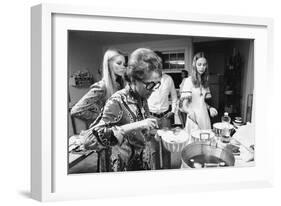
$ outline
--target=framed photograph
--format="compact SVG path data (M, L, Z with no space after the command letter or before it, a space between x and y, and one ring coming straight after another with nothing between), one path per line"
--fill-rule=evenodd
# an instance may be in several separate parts
M273 21L267 18L174 13L167 15L158 11L153 12L140 10L114 11L107 8L96 8L48 4L41 4L31 8L32 88L32 107L31 194L34 199L44 201L107 197L142 194L220 190L272 186L273 172L273 133L270 129L268 111L271 100L270 92L273 86L271 79L273 71L272 61L273 43L272 37ZM139 79L132 74L134 70L134 55L141 50L149 52L155 59L148 62L159 61L159 72L151 71ZM113 86L106 83L106 71L110 71L120 88L111 97L106 95ZM143 103L137 111L128 98L139 99L132 94L138 94ZM154 125L149 127L141 126L149 121ZM145 138L140 143L135 140L140 136ZM119 75L118 70L121 66L124 72ZM113 106L118 100L119 109ZM167 77L171 83L162 82ZM148 96L140 91L150 91ZM160 104L157 100L164 99ZM140 90L141 86L147 90Z

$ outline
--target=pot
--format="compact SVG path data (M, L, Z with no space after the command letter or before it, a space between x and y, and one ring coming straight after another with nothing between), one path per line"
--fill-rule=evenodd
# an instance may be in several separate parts
M215 134L217 137L221 137L222 135L222 133L224 129L226 126L224 122L217 122L219 123L214 123L213 126L213 130ZM228 124L227 127L228 127L228 131L226 132L230 132L227 134L232 134L234 130L234 126L232 124Z
M226 148L218 147L216 143L216 145L212 145L211 143L203 142L195 142L188 145L183 149L181 153L182 161L189 167L194 168L213 167L217 167L234 166L235 162L235 160L234 156L230 150Z

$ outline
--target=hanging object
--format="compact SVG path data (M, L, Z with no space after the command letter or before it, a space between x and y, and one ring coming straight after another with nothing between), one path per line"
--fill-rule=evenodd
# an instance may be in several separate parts
M70 85L74 87L83 88L88 87L94 83L94 79L92 74L87 70L81 71L79 70L71 75L69 82Z

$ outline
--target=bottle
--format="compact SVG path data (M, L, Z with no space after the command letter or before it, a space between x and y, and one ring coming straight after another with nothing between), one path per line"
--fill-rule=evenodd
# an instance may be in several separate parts
M225 143L229 143L230 141L230 125L231 119L228 114L226 111L222 117L223 128L222 129L222 142Z
M228 112L224 112L224 114L221 119L222 122L226 122L230 123L231 119L229 116Z

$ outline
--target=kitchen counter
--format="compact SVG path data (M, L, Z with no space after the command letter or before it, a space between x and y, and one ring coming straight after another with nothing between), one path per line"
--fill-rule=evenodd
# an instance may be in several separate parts
M93 151L86 151L76 152L75 149L79 143L79 136L76 135L71 138L69 142L69 159L68 157L69 165L69 173L92 172L97 172L97 154ZM234 155L235 159L235 167L246 167L255 165L254 156L254 151L249 146L254 143L252 134L242 129L241 132L236 132L231 141L231 143L235 145L239 145L240 155ZM182 161L181 156L181 152L171 152L170 155L171 164L170 168L173 169L186 168L190 168ZM228 144L222 143L218 138L216 142L217 142L219 147L224 147ZM159 141L160 148L165 149L162 138L160 142ZM192 143L191 138L189 138L188 144ZM160 159L161 162L164 159ZM75 141L78 140L78 142ZM160 154L161 156L161 151ZM163 161L162 165L163 166Z

